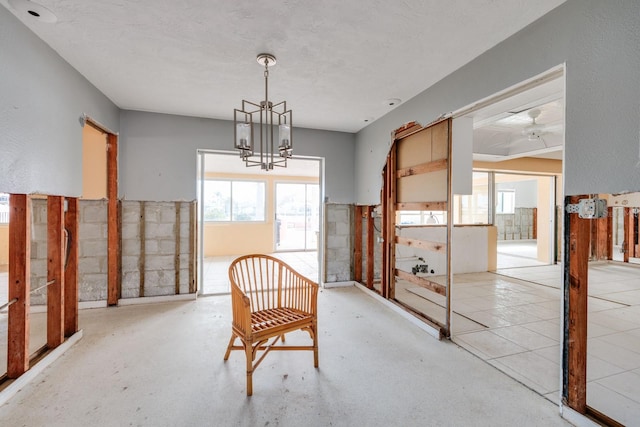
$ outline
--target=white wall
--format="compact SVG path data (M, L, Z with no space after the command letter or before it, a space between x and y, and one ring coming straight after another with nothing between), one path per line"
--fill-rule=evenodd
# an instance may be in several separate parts
M362 204L379 204L381 181L380 175L390 143L390 132L405 123L414 120L427 124L442 114L455 111L566 62L566 112L565 191L567 195L589 193L615 193L640 189L640 78L640 1L569 0L559 7L365 128L356 135L356 201Z
M119 126L119 109L56 53L21 23L4 7L0 8L0 192L21 193L38 193L71 196L80 196L82 192L82 128L80 122L81 115L85 113L117 133Z
M131 111L123 111L121 115L120 170L120 196L130 200L147 200L164 201L196 199L196 154L198 149L212 149L233 151L233 123L227 121ZM325 195L333 203L351 203L354 198L354 134L346 133L294 128L294 155L325 157Z
M490 268L490 260L492 256L487 248L494 247L496 242L490 243L489 239L495 239L495 233L490 233L491 226L455 226L453 231L452 250L452 262L451 266L454 274L485 272ZM422 257L430 270L434 270L434 275L446 275L446 254L424 250L411 246L396 245L396 267L410 274L412 266L424 263L416 258ZM399 229L398 236L416 239L423 241L440 242L446 245L446 227L441 226L431 227L403 227Z

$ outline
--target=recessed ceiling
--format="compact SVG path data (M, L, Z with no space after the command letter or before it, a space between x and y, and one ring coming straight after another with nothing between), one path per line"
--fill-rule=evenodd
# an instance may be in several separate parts
M564 79L557 78L490 105L475 112L471 115L474 121L473 144L473 159L483 161L500 161L524 157L535 157L561 160L564 146Z
M256 63L256 54L268 52L277 56L277 65L270 70L270 98L274 101L286 100L294 113L294 124L303 127L354 132L398 106L389 104L390 99L408 100L449 74L561 4L564 0L511 1L477 0L427 1L423 0L385 1L381 0L359 1L329 0L325 1L275 0L262 2L245 0L179 1L143 0L124 2L120 0L37 0L39 4L54 13L58 22L49 25L0 0L5 6L120 108L210 118L229 119L242 100L260 101L264 94L262 69Z

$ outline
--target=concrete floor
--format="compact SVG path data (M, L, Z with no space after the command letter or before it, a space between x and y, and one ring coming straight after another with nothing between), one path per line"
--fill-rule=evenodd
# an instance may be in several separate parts
M301 426L492 426L501 425L540 426L569 425L557 415L559 407L453 343L438 341L356 288L349 287L320 291L319 302L320 369L314 370L311 352L278 352L270 353L254 375L254 394L250 399L245 396L244 354L235 351L227 363L222 360L230 329L230 301L228 296L202 297L195 301L87 310L80 311L80 324L85 337L0 409L0 426L123 426ZM307 334L292 335L286 341L308 341Z

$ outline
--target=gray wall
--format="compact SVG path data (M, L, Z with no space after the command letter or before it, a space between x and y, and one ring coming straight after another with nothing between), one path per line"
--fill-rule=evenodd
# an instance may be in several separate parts
M130 200L163 201L196 200L196 155L198 149L212 149L233 151L233 123L226 121L132 111L123 111L121 115L120 164L120 192L122 197ZM354 200L354 134L294 128L294 155L325 157L325 195L331 202L348 203Z
M532 208L537 207L538 201L537 196L538 184L537 180L530 180L528 181L516 181L512 182L496 183L496 190L503 190L510 189L515 190L515 208Z
M116 133L119 128L119 109L58 55L21 23L4 7L0 8L0 192L49 194L71 196L80 196L82 191L82 129L79 118L84 112Z
M556 9L362 130L356 136L356 201L363 204L379 204L381 181L380 175L390 143L390 132L412 119L427 124L442 114L455 111L566 62L566 110L565 191L567 195L587 193L614 193L640 190L640 77L640 2L636 0L621 1L569 0Z

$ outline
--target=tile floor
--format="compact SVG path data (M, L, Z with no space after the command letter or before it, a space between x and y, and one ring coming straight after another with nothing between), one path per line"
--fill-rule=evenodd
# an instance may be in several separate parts
M202 294L206 295L225 294L230 292L230 285L228 277L228 268L230 264L237 256L226 256L205 258L203 265ZM316 281L319 281L319 264L317 251L309 251L307 252L279 252L271 254L287 263L300 273Z
M561 389L560 368L560 305L562 276L560 265L504 269L494 273L460 275L455 277L451 303L454 311L486 327L471 332L456 325L456 315L452 319L453 341L556 403ZM626 425L640 425L640 267L604 262L590 264L589 272L587 390L588 405Z
M495 272L455 275L452 296L452 329L454 342L554 402L558 402L560 386L560 305L562 276L559 264L544 266L503 268ZM640 266L611 263L591 263L589 271L589 300L587 400L590 406L626 425L640 425ZM205 259L203 289L205 294L228 293L227 266L234 257ZM438 318L444 318L443 298L432 298L433 294L419 288L398 284L397 298L412 298L425 306L424 311ZM310 277L318 277L317 251L274 254ZM0 283L6 283L6 272L0 271ZM0 286L0 299L6 292L6 286Z

